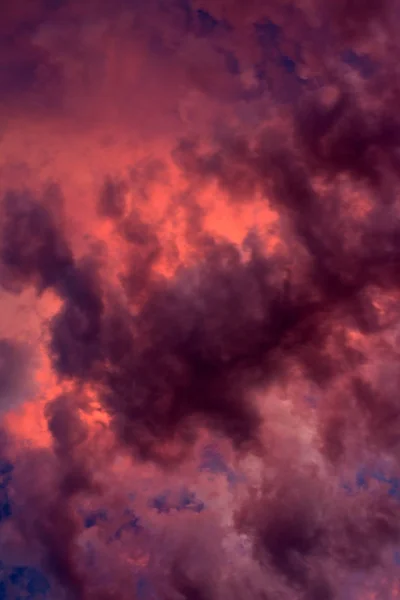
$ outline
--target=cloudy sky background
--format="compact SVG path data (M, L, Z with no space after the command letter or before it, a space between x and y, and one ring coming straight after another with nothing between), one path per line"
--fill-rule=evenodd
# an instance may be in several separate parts
M400 210L398 197L400 157L398 5L392 0L251 0L114 0L15 0L0 11L0 598L217 600L397 598L400 561L399 480L399 369Z

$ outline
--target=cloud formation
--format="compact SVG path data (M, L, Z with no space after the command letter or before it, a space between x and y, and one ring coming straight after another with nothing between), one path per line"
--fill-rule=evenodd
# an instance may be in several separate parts
M393 556L399 545L398 500L378 482L355 489L348 483L363 466L385 472L385 482L398 476L398 338L399 243L398 168L399 134L396 24L399 18L394 2L301 0L297 2L215 0L90 3L66 2L15 2L4 22L0 45L1 191L0 212L0 303L32 314L40 338L9 309L7 335L0 332L0 390L4 436L4 469L1 555L33 569L42 568L50 583L48 597L109 600L135 596L178 599L277 598L320 600L365 597L361 577L378 593L393 593Z

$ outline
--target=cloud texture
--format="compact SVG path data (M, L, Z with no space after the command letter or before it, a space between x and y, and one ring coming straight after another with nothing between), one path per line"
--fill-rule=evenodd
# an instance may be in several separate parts
M329 600L355 598L397 597L396 558L400 543L398 481L400 406L398 401L400 229L399 184L400 139L397 26L400 19L395 1L317 0L246 2L237 0L127 1L21 0L6 10L0 32L0 300L3 316L0 332L1 481L0 556L5 598L26 580L32 597L114 600L136 597L199 600L224 600L228 598Z

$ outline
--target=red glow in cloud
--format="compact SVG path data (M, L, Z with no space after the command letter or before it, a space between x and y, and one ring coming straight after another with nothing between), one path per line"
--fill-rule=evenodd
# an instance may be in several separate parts
M95 599L154 598L220 599L235 597L323 600L361 597L368 593L396 597L396 554L400 540L398 496L398 351L400 239L398 192L399 155L397 7L394 2L354 1L248 2L208 0L185 2L36 1L15 3L5 11L0 34L0 224L1 327L0 349L2 541L0 545L4 584L10 597L23 582L14 574L16 566L42 572L48 583L41 592L30 582L30 592L54 598ZM358 481L362 466L374 473L374 484Z

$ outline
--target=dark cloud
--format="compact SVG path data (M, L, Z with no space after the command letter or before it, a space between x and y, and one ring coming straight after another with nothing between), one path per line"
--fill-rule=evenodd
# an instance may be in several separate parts
M70 248L58 229L50 211L28 192L18 193L11 191L5 194L3 201L3 217L1 247L1 258L3 273L3 284L13 289L19 286L32 284L36 286L40 292L47 288L56 284L64 274L73 264L73 259Z
M203 424L228 436L240 448L253 446L259 452L262 445L259 435L261 416L249 397L252 387L274 381L285 375L291 361L302 365L309 377L321 384L331 382L346 366L347 350L333 334L333 325L343 316L355 314L354 305L359 293L370 283L394 287L394 264L370 258L364 247L357 247L352 270L341 271L344 251L331 244L333 222L320 231L312 229L312 217L324 228L325 216L302 171L274 158L282 206L293 215L293 230L308 250L310 269L306 279L292 282L285 274L285 260L265 259L255 241L247 241L249 257L246 261L234 245L207 240L203 244L204 257L201 265L181 270L175 278L150 287L148 296L136 317L116 305L105 309L95 267L75 262L69 249L59 253L56 241L63 233L49 226L46 212L37 211L48 227L38 240L28 227L29 257L18 248L18 236L12 239L14 260L6 262L8 269L24 282L37 282L40 290L50 285L63 301L63 307L50 326L52 363L61 377L100 384L102 401L122 442L142 458L169 466L184 457L188 445L195 439L197 426ZM398 533L390 514L366 522L340 515L334 522L335 534L320 524L305 502L286 498L269 507L269 518L260 520L254 535L257 552L291 586L317 595L321 589L332 595L330 584L306 565L321 561L328 552L350 567L367 569L378 563L380 547L398 541ZM48 411L49 428L54 440L54 452L61 464L56 497L39 508L45 519L37 517L28 532L43 548L45 564L56 579L77 598L89 598L91 584L77 562L76 541L82 527L70 503L77 494L95 491L87 464L75 450L85 439L85 432L77 416L75 404L62 397L51 404ZM184 575L173 575L171 582L183 597L206 598L208 593ZM180 449L176 456L166 453L162 444L178 437ZM332 337L336 345L332 357L324 348ZM373 400L366 397L366 413L370 413ZM44 238L49 255L40 248ZM359 392L360 406L366 395ZM11 256L4 245L3 256ZM136 255L140 267L141 253Z
M343 89L331 106L325 106L316 98L303 107L297 122L299 138L301 145L300 150L307 159L308 165L314 175L319 172L332 177L348 173L354 178L366 181L378 189L391 166L391 161L396 160L394 154L400 143L399 123L395 115L388 113L384 110L380 112L363 110L354 95Z
M337 50L337 44L357 43L370 37L376 39L378 27L384 31L388 28L390 20L396 13L396 8L392 0L367 0L363 2L356 0L341 0L337 2L324 2L320 0L306 0L282 2L271 0L264 2L253 0L244 5L238 0L196 0L196 5L207 11L217 18L223 18L237 28L247 29L256 24L264 23L268 20L274 25L282 27L286 30L288 38L298 42L302 33L306 30L312 34L323 32L328 37L319 39L321 53ZM323 48L323 41L333 43L333 47Z
M61 3L48 3L43 0L35 0L28 6L22 1L17 2L12 9L8 8L0 27L0 105L14 111L16 106L20 106L21 97L31 110L47 108L45 110L59 109L62 102L63 86L62 72L57 62L52 60L51 55L37 43L37 36L40 29L47 20L55 17L58 8Z
M118 219L123 216L125 209L125 197L126 187L122 181L116 181L110 178L107 178L104 183L98 201L98 211L100 216L106 217L114 219Z
M317 523L310 523L310 517L305 510L290 503L286 514L285 508L281 506L280 510L264 524L259 533L261 538L260 542L273 566L291 582L295 584L304 585L307 579L306 568L306 563L313 552L317 552L322 537Z
M83 376L91 370L96 361L100 359L101 351L99 338L101 329L103 306L101 290L96 273L96 263L92 260L74 265L59 282L56 288L64 302L63 308L54 318L51 325L52 335L50 345L50 350L57 372L62 376Z
M20 193L8 192L4 199L4 222L2 230L1 253L3 272L3 286L13 291L19 291L23 285L34 285L40 293L52 287L64 302L61 312L54 317L52 328L53 332L50 348L60 374L67 376L72 375L80 368L84 373L94 361L98 352L97 344L102 310L101 292L96 275L97 266L95 257L88 261L76 262L71 249L65 238L60 225L48 204L49 194L52 200L54 195L49 187L42 201L37 200L28 193ZM89 346L93 348L89 357ZM55 210L59 209L56 203Z
M85 443L87 439L87 430L79 414L80 399L67 396L59 396L46 406L46 414L49 430L52 437L55 462L48 451L39 453L31 452L27 454L24 460L17 468L17 491L20 486L25 486L24 479L31 480L28 471L35 473L39 462L52 473L51 487L47 489L47 493L40 489L40 485L49 485L45 478L37 481L38 489L25 489L23 502L19 501L15 515L16 523L24 538L28 548L32 549L40 563L50 575L55 585L64 588L67 593L67 597L85 599L91 598L91 583L88 579L80 554L78 540L83 528L82 521L75 508L74 503L75 498L83 493L90 494L100 492L94 481L92 471L87 463L88 455L85 450Z
M254 556L267 570L271 568L291 588L305 598L328 598L341 597L339 592L340 582L351 571L371 570L384 564L382 550L398 543L400 531L396 522L397 506L389 496L379 493L374 497L362 492L356 497L341 497L334 491L334 500L319 483L304 479L299 474L291 473L289 482L278 475L276 480L266 483L262 493L256 501L253 497L236 516L238 529L248 532L252 540Z
M207 589L209 585L204 581L192 581L190 577L185 572L184 568L179 564L175 564L171 574L171 580L174 588L179 595L186 600L206 600L211 597L212 591Z

